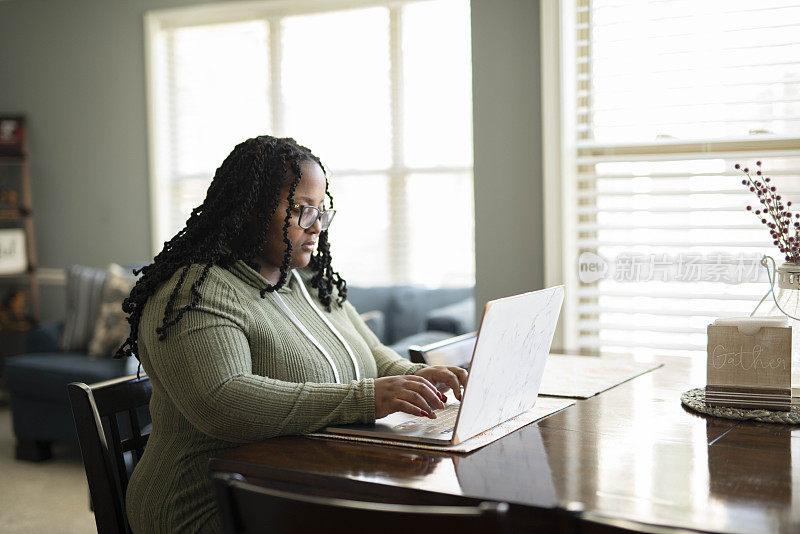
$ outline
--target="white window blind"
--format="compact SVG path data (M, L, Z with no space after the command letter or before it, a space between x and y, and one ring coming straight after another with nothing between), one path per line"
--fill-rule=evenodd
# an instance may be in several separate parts
M758 159L784 198L800 203L800 6L790 1L577 0L574 23L574 87L567 88L576 105L572 182L568 185L564 229L568 254L564 269L580 270L574 306L567 311L576 349L589 352L667 352L691 355L705 352L706 325L717 317L750 313L767 288L763 267L753 262L765 253L783 261L768 232L745 206L759 204L754 194L745 189L734 163L753 168Z
M334 267L354 285L415 283L433 286L474 284L470 22L468 0L431 0L387 3L367 0L343 2L302 1L250 3L240 9L208 7L152 12L147 17L151 86L151 111L156 243L161 244L182 227L192 208L201 202L216 168L237 142L262 133L293 137L316 153L329 169L337 217L330 229Z

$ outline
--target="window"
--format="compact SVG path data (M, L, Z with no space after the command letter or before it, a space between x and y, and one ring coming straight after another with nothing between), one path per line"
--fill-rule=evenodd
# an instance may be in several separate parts
M572 0L562 3L562 82L565 96L562 120L563 216L558 222L565 246L560 268L566 282L573 290L564 312L564 345L580 351L705 354L706 325L716 317L749 314L768 287L764 270L757 262L764 253L782 260L767 231L745 205L757 203L756 196L746 191L734 163L753 166L757 159L789 200L800 200L800 6L790 0L703 2L676 0Z
M155 243L159 246L182 228L192 208L201 202L215 170L237 142L261 133L293 137L313 150L329 169L337 216L330 230L335 267L354 285L415 283L433 286L474 284L474 230L472 201L472 160L470 20L468 0L437 0L406 2L358 1L336 3L315 1L249 3L240 9L220 5L150 12L146 17L150 83L150 123Z

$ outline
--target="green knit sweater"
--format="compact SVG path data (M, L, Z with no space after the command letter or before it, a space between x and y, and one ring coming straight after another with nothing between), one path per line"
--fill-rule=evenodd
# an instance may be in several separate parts
M126 504L129 521L135 533L168 532L215 532L220 530L208 472L208 459L231 447L283 435L309 433L332 423L371 422L375 420L374 377L412 373L424 366L408 362L380 343L348 302L323 313L347 342L355 356L362 379L357 381L353 362L340 341L304 297L294 276L278 293L287 306L330 355L342 382L336 383L330 362L279 306L274 293L261 298L258 292L270 283L241 260L230 268L212 267L201 289L202 297L197 307L170 328L166 339L160 342L154 329L161 324L165 307L179 275L179 271L149 298L144 309L139 328L139 357L154 386L150 406L153 428L144 455L135 468L127 490ZM202 266L193 264L173 306L176 310L190 302L190 288L202 271ZM299 270L316 308L323 310L308 282L311 272Z

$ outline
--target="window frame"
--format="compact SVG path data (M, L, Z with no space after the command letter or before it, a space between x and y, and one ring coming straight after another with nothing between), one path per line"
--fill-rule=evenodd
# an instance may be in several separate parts
M470 181L474 180L474 164L463 166L412 167L404 164L403 129L402 8L410 4L428 2L433 0L263 0L152 10L144 14L145 57L149 162L151 248L155 256L173 233L170 229L171 178L169 170L167 129L158 127L168 120L169 89L165 70L169 53L165 32L178 28L259 20L269 24L270 84L269 95L273 133L284 136L280 87L280 75L281 39L278 21L288 16L343 11L364 8L384 7L389 9L390 25L389 45L390 57L390 85L392 164L388 168L360 170L330 168L338 176L350 176L379 174L388 176L390 228L401 228L406 226L408 198L405 193L407 177L412 174L468 174ZM392 236L393 242L389 248L392 258L388 283L406 283L411 259L407 239Z
M576 110L574 98L570 98L575 81L574 71L564 66L575 63L574 49L570 44L575 38L574 25L566 23L575 17L574 0L552 0L540 2L541 86L543 178L544 240L544 279L546 287L562 284L566 285L564 302L552 346L567 349L577 346L577 290L578 281L576 269L568 267L578 259L570 252L575 246L575 221L565 215L574 192L574 169Z
M547 286L566 284L565 300L553 346L575 351L580 347L578 322L579 316L578 244L577 219L570 215L577 194L578 160L587 155L598 154L619 156L632 155L647 155L656 159L681 155L698 159L718 154L735 155L743 159L775 152L790 156L796 153L792 148L795 142L800 147L800 137L762 136L754 138L678 139L646 143L599 143L592 141L579 141L577 133L578 117L576 84L578 67L576 49L578 11L592 8L578 6L576 0L555 0L540 2L541 32L541 92L542 114L544 216L545 232L544 260L545 282Z

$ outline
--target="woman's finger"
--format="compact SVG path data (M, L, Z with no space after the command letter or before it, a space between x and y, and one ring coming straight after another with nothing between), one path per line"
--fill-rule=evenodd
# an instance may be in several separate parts
M407 384L407 388L420 394L432 408L437 409L443 408L444 404L438 392L421 383L410 381Z
M457 376L459 381L462 386L466 386L468 378L468 374L466 370L460 367L456 366L450 366L447 368Z
M458 377L453 372L448 370L443 372L441 377L442 381L448 385L452 389L455 396L460 402L461 398L461 389Z
M424 377L417 375L408 375L404 378L410 379L408 380L411 381L424 384L427 387L441 400L441 394L432 381L431 381Z
M421 414L418 412L426 412L431 419L435 419L436 415L423 396L414 391L406 389L396 398L412 404L418 408L417 416Z
M405 375L402 377L412 381L421 382L434 389L434 385L430 380L423 376L419 375Z
M392 413L397 412L401 412L416 416L425 416L421 412L422 410L415 405L403 400L399 399L395 399L392 405Z

